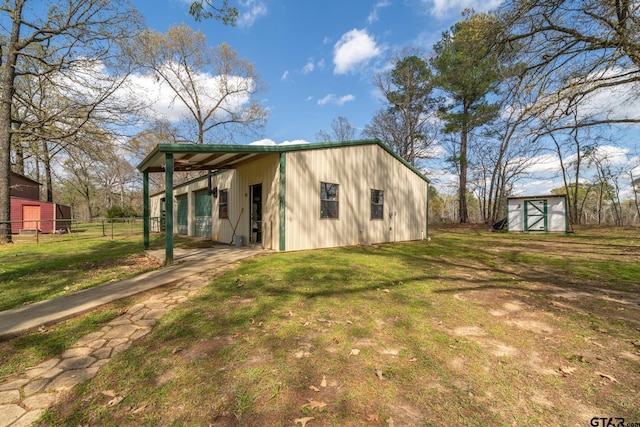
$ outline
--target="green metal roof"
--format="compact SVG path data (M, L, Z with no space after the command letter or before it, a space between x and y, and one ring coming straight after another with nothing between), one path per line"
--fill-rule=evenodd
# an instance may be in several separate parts
M358 140L354 141L315 143L306 144L266 146L260 145L221 145L169 144L158 144L137 167L140 172L164 172L166 154L174 154L174 171L213 170L232 169L247 161L254 160L269 154L311 150L334 149L365 145L378 145L410 169L425 181L430 182L422 173L399 156L387 146L378 140Z

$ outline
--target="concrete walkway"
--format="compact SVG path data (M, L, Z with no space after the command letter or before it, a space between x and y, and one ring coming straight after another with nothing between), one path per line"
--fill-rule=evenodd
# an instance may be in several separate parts
M221 246L216 248L196 249L191 250L179 249L174 250L174 265L146 273L124 280L101 285L49 300L31 304L13 309L0 312L0 340L12 337L36 330L42 326L47 326L91 310L102 305L158 287L166 285L191 275L243 259L257 254L264 251L258 249ZM164 249L155 251L148 251L148 255L164 263Z
M175 250L174 259L178 263L166 268L143 274L134 278L99 286L66 296L0 313L0 333L5 337L12 336L77 315L103 304L157 287L174 284L159 291L146 300L132 306L122 315L110 322L99 331L87 334L62 354L27 370L25 374L7 383L0 383L0 427L30 426L32 422L40 418L44 410L55 403L61 393L91 378L114 356L130 347L133 342L151 332L153 325L173 307L196 294L216 276L239 260L264 252L257 249L221 247L220 248L183 251ZM163 257L165 251L158 251L150 256ZM120 396L114 395L113 399L116 404Z

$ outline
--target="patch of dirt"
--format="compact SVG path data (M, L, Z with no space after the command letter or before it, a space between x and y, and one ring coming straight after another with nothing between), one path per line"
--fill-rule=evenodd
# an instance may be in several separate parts
M180 349L176 349L175 353L190 361L201 359L206 359L225 346L236 344L236 339L230 336L222 336L220 337L215 337L211 339L202 339L184 350Z

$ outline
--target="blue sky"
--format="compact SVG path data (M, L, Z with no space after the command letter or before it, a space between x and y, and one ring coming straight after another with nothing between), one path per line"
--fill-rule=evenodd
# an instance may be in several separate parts
M228 27L213 19L198 23L187 13L191 0L134 0L134 4L145 17L147 27L164 33L170 26L183 23L202 32L211 46L225 42L235 49L241 57L252 63L269 89L257 98L270 114L262 135L237 139L235 143L262 143L279 144L297 142L314 142L319 131L331 132L331 121L342 115L360 132L383 105L371 79L376 73L390 68L389 56L405 48L418 48L427 55L443 33L461 18L461 12L468 7L480 12L496 8L503 0L384 0L372 1L350 0L230 0L231 4L238 7L239 17L237 27ZM515 190L517 194L544 194L562 186L558 158L550 152L533 160L528 178L518 182ZM637 157L632 157L637 133L626 128L615 146L606 146L601 149L620 167L631 164L637 165ZM457 179L441 162L430 162L424 170L441 191L454 193ZM619 94L605 92L592 102L592 107L598 109L620 98ZM640 115L640 102L616 102L618 108L634 116ZM178 118L181 113L177 105L170 106L164 93L164 105L157 109L168 117ZM148 89L158 87L157 83L150 80L143 85Z
M291 0L244 0L232 1L238 8L240 16L236 27L226 27L218 21L210 20L198 23L188 14L189 0L133 1L147 20L147 26L163 33L172 25L183 23L204 33L210 46L226 42L243 57L254 64L263 81L268 84L268 90L260 95L261 104L270 111L263 137L278 143L297 140L314 141L319 130L330 132L332 120L340 115L346 117L352 125L361 130L381 106L372 82L373 75L388 66L387 59L392 52L407 47L418 47L428 52L444 31L461 17L461 11L468 6L480 12L496 6L496 2L476 0L386 0L376 1L340 0L311 1ZM248 144L255 138L237 141Z

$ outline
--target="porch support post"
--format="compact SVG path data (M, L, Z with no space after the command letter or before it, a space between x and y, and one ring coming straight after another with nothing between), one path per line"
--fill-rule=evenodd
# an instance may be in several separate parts
M145 251L149 248L150 225L149 192L149 175L148 171L144 171L143 174L143 241Z
M165 265L171 265L173 262L173 233L174 224L173 215L174 211L173 192L173 184L174 162L173 153L165 153L165 199L166 209L165 254Z

